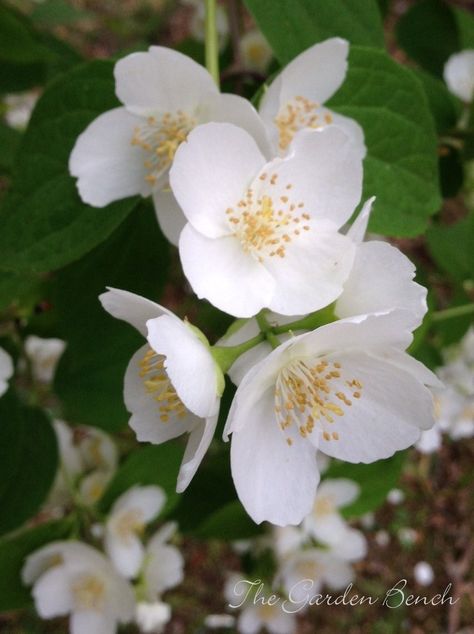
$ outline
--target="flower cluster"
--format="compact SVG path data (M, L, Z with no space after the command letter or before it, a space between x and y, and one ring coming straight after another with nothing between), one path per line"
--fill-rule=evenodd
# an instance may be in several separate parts
M348 525L339 511L354 502L360 492L357 483L347 479L328 479L321 482L311 511L297 527L274 527L268 535L258 538L247 546L259 553L271 551L275 566L274 574L267 584L260 579L258 583L235 574L230 575L225 586L225 593L229 606L240 611L236 628L243 634L254 634L264 628L272 634L290 634L296 630L296 614L304 613L325 587L335 591L345 589L354 579L353 564L366 556L367 544L362 533ZM278 601L267 602L269 594L274 594ZM264 592L260 587L260 582L268 586Z
M258 523L266 520L281 526L300 524L313 507L320 476L316 451L349 462L373 462L414 444L434 423L431 386L441 386L436 376L405 352L426 311L426 290L414 281L414 265L396 248L381 240L363 241L374 198L365 202L352 225L348 225L361 202L365 148L363 131L358 123L331 110L325 104L343 83L347 69L348 42L335 37L306 50L281 71L263 94L258 111L244 98L220 93L207 71L180 53L160 47L127 56L115 65L116 94L124 105L100 116L80 135L69 161L82 199L98 207L132 194L152 195L160 226L178 248L184 273L196 295L239 319L215 346L194 326L153 302L123 290L110 289L100 297L105 310L135 327L146 341L131 359L125 375L124 395L131 426L140 441L161 443L185 433L190 434L178 479L178 492L188 485L214 437L226 371L238 387L225 424L224 439L231 437L231 469L237 492L249 515Z

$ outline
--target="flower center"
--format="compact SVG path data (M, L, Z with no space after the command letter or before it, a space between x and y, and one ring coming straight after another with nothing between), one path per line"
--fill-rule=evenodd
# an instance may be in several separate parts
M140 533L144 530L145 524L142 511L139 509L131 509L120 514L116 519L114 523L114 527L115 531L121 540L128 541L132 536Z
M281 151L285 151L293 139L294 135L300 130L304 128L318 129L332 123L333 119L329 111L324 111L318 103L313 102L302 96L297 96L282 106L274 120L279 132L279 147Z
M105 585L102 579L92 574L84 574L72 585L72 593L75 599L76 609L89 610L99 610L103 607L105 595Z
M153 396L159 406L160 420L164 423L168 422L171 416L184 417L186 413L185 407L181 400L178 396L164 368L164 356L156 354L154 350L150 348L139 363L140 368L139 375L142 379L146 392Z
M320 576L322 571L318 565L314 561L306 560L307 561L302 561L297 564L297 570L302 579L310 579L314 581Z
M330 496L321 496L316 499L314 506L314 514L319 517L326 516L332 514L335 510L335 506L333 500Z
M326 441L339 440L339 432L334 430L337 418L345 415L344 407L352 407L353 401L348 397L347 392L354 399L360 399L363 385L358 379L343 380L341 363L320 358L312 362L305 360L296 360L281 371L276 382L274 411L282 431L289 434L295 428L302 438L307 438L317 426L321 436ZM293 445L293 439L289 435L286 439L289 446Z
M144 164L146 172L145 180L153 187L165 170L169 168L179 146L186 138L189 133L196 125L196 120L180 110L174 114L168 113L156 117L152 116L148 117L145 123L135 128L130 144L142 148L145 154Z
M290 199L292 184L288 183L283 189L284 195L272 195L268 192L260 197L256 195L252 188L248 189L245 196L238 202L235 208L227 208L226 215L235 235L241 243L244 251L253 253L261 263L265 256L272 257L285 257L286 247L292 240L303 232L310 230L310 215L305 211L303 202L296 202ZM269 186L277 186L278 174L272 174L262 173L259 177L259 181L268 181Z

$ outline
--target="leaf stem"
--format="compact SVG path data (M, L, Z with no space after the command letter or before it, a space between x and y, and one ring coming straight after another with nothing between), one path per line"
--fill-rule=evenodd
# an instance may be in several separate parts
M265 340L265 335L262 333L259 334L243 343L235 346L213 346L211 349L213 357L223 372L225 373L240 356L257 345Z
M462 316L467 315L474 312L474 302L465 305L457 306L442 310L434 312L431 317L432 321L443 321L443 320Z
M261 311L256 317L257 322L259 326L261 332L264 336L267 341L269 342L273 349L277 348L281 343L277 336L275 334L265 315L265 311Z
M218 37L216 25L216 0L205 0L205 60L207 69L213 78L218 88L220 87L219 74L219 60Z

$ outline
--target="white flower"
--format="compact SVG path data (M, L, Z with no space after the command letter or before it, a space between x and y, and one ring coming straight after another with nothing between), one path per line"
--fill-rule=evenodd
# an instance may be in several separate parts
M298 524L310 512L314 502L319 476L316 460L316 448L332 457L353 462L367 463L391 456L395 452L408 447L418 440L421 430L430 428L433 423L433 405L431 393L424 385L440 385L435 376L420 363L403 352L413 339L410 330L412 315L403 311L394 311L389 313L361 316L327 324L312 332L297 336L278 347L250 370L240 384L231 407L224 434L232 433L231 462L233 479L240 499L249 514L257 523L267 520L277 525Z
M8 383L9 379L13 376L14 370L13 362L9 354L2 348L0 348L0 397L7 391L8 387Z
M52 338L47 339L38 337L34 335L29 335L25 341L25 352L31 362L33 375L35 379L43 383L50 383L53 379L57 364L64 351L66 344L62 339Z
M266 149L266 137L260 118L249 102L235 95L220 94L210 74L201 66L185 55L168 48L152 46L147 52L133 53L118 61L115 67L116 95L124 105L106 112L93 121L79 137L70 157L69 168L72 175L78 178L77 184L82 201L101 208L113 201L137 194L144 196L154 195L155 208L161 228L170 241L176 244L185 221L168 187L168 173L177 148L195 126L208 121L230 121L244 128L258 140L262 147Z
M151 485L143 487L134 486L119 497L114 504L109 514L106 524L104 544L106 552L119 572L125 577L132 578L138 574L144 559L144 547L139 537L145 528L159 513L163 507L166 499L164 492L160 487Z
M292 553L301 549L307 540L307 534L298 526L272 526L272 548L278 560L282 560L290 553Z
M77 479L82 472L83 468L80 454L75 444L72 430L63 420L54 420L53 425L56 435L58 443L59 455L59 465L55 480L49 495L47 503L47 508L65 506L72 501L72 494Z
M347 560L338 556L335 550L323 550L316 547L292 553L284 560L279 569L277 577L281 582L291 602L297 604L314 595L319 593L323 585L327 585L332 589L336 590L345 588L354 578L354 573L351 565Z
M334 313L336 317L343 318L375 312L383 312L399 308L412 313L411 327L412 331L419 326L427 310L426 289L414 281L415 267L401 251L385 242L375 240L366 242L362 242L367 226L374 198L366 202L358 217L349 230L347 234L357 246L353 265L349 275L343 284L342 291L334 305ZM228 373L234 383L238 385L247 372L253 365L267 356L271 350L269 342L263 342L240 356L234 363ZM237 345L258 334L259 328L255 319L237 322L218 343L223 346ZM271 325L282 325L300 318L297 316L291 317L271 313L266 316ZM281 341L285 341L288 337L280 336Z
M243 34L240 40L240 50L242 61L244 68L263 74L265 74L273 56L272 51L267 41L261 32L256 29L252 29Z
M109 471L96 470L82 477L78 488L80 500L85 506L93 506L100 500L112 478L113 473Z
M442 431L439 425L438 421L436 421L432 428L428 430L422 432L419 440L415 444L415 448L421 453L426 454L430 454L438 451L442 444Z
M315 498L313 508L309 514L304 518L302 526L305 532L315 539L326 544L333 544L339 542L342 535L346 534L348 529L345 521L338 510L350 504L359 496L360 490L359 486L353 481L342 478L339 479L325 479L318 487Z
M402 503L405 499L405 494L401 489L395 488L389 491L386 498L389 503L393 505L398 505ZM427 432L422 432L425 433Z
M127 623L133 619L134 611L134 597L132 587L114 569L105 557L98 551L83 543L70 541L53 543L37 551L28 557L22 571L23 582L29 585L33 584L33 596L39 617L47 619L70 614L70 633L75 634L115 634L119 623Z
M460 99L467 103L471 103L474 97L474 50L468 49L455 54L451 55L445 64L443 76L446 83L450 91Z
M143 569L141 575L145 597L148 601L152 602L156 600L167 590L181 583L184 577L184 561L182 556L177 548L166 543L177 529L175 523L169 523L161 527L149 541L146 547L144 563Z
M194 130L178 150L170 174L171 187L189 222L181 233L179 248L184 272L195 292L225 312L242 317L254 316L264 306L283 314L311 312L326 305L338 297L352 266L355 248L350 238L337 231L349 218L360 199L362 182L362 160L347 135L335 125L320 131L305 131L297 136L288 157L275 159L268 163L248 133L230 124L209 123Z
M152 603L142 602L138 602L136 609L136 621L141 631L145 633L161 633L164 627L169 621L171 617L171 609L169 605L160 601L156 601Z
M84 426L79 428L80 432L80 437L78 443L78 447L85 470L100 470L112 474L116 471L118 463L118 452L116 444L108 434L100 429L92 427L86 427Z
M234 627L235 623L235 617L231 615L227 614L211 614L205 617L204 624L206 628L213 629L230 628Z
M416 581L419 585L426 586L431 584L434 580L434 572L432 566L428 563L423 561L419 561L415 566L413 572Z
M39 96L39 94L35 91L27 91L29 92L9 94L3 97L3 100L6 107L5 120L10 127L23 131L28 123Z
M332 97L343 83L347 72L347 58L349 47L348 41L338 38L331 38L309 48L290 62L270 85L262 97L259 109L260 114L267 127L268 133L274 147L282 153L288 150L296 133L305 128L320 129L334 123L346 130L361 155L365 155L364 135L362 129L354 120L335 113L323 106Z
M148 345L142 347L133 355L125 375L124 395L127 408L132 415L129 424L136 433L138 440L159 444L187 432L190 434L178 478L177 490L181 492L188 486L212 440L217 422L220 399L225 384L222 372L214 360L204 336L187 322L183 322L164 307L132 293L115 289L111 289L99 297L103 306L112 315L129 323L143 335L148 337Z

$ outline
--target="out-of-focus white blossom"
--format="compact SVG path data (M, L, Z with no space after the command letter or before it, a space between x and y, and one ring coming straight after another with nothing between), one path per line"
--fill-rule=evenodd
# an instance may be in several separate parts
M41 338L34 335L29 335L25 341L25 352L31 363L33 375L36 380L45 383L49 383L53 380L55 371L59 360L64 351L66 344L63 340L56 338Z

